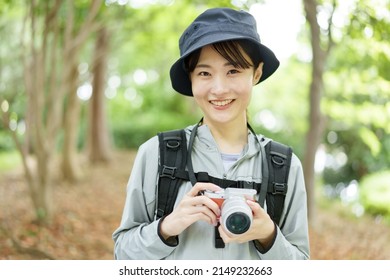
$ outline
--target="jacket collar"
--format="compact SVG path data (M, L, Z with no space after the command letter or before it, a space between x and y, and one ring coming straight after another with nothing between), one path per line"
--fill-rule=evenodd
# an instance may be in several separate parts
M211 131L207 125L202 125L198 127L197 134L195 139L194 146L211 151L219 151L215 140L212 135ZM244 149L242 154L251 157L257 154L260 150L260 140L262 137L262 135L256 135L248 129L248 142ZM190 133L196 125L193 125L188 128Z

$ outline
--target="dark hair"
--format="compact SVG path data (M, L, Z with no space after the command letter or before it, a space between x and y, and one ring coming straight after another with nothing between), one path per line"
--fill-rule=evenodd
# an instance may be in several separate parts
M256 48L253 47L253 43L246 40L232 40L230 41L225 41L214 43L213 42L212 46L216 51L230 63L235 67L244 69L252 67L257 68L261 61L259 55L255 53ZM189 73L194 71L200 57L201 49L198 49L193 52L185 59L184 64L185 70ZM251 61L248 61L243 55L242 50L249 56Z

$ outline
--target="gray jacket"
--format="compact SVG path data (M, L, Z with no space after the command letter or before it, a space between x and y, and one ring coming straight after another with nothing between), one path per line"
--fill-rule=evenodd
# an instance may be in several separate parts
M158 173L159 146L157 135L141 145L135 160L127 187L126 201L120 225L113 234L113 240L115 241L114 254L115 259L219 259L309 259L309 247L306 196L302 167L298 158L293 154L288 182L288 190L285 201L285 206L280 222L281 228L277 227L276 238L271 248L266 252L256 248L253 241L241 244L229 243L223 249L214 247L214 227L202 221L194 223L178 236L178 244L173 245L165 242L158 236L158 226L159 220L155 220ZM245 180L260 183L262 179L261 170L261 154L258 142L253 134L249 132L248 137L248 142L239 160L225 173L220 153L208 127L204 125L199 127L193 146L192 155L193 168L195 172L204 171L208 172L210 176L235 180ZM179 190L176 202L177 204L191 187L191 182L184 182ZM193 126L185 128L188 139Z

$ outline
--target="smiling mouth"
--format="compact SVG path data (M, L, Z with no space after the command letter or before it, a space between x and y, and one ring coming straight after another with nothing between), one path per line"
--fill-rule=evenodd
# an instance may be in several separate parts
M219 107L225 106L231 103L232 101L233 103L233 99L229 99L225 100L213 100L209 101L211 104Z

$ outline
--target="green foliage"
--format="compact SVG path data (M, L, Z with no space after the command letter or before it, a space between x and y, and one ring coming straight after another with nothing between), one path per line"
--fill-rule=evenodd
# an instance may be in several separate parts
M0 152L3 151L11 150L14 148L14 144L11 135L5 130L0 130Z
M362 125L358 125L348 127L339 122L333 122L328 134L331 133L336 138L329 143L329 139L325 142L328 152L336 163L326 168L323 175L325 183L335 185L339 182L347 183L353 180L359 180L367 174L388 168L390 160L390 138L388 134L384 133L383 129L377 128L369 129ZM345 154L347 162L340 166L335 166L338 161L342 160Z
M361 188L360 186L361 194L361 199L365 207L366 211L370 213L375 215L379 215L390 216L390 170L386 170L381 172L375 173L365 176L361 182Z
M348 182L354 179L358 180L367 174L388 168L390 160L390 101L389 97L390 87L389 75L390 71L390 46L384 38L388 37L390 26L390 18L383 13L384 9L388 11L388 7L374 6L373 1L357 1L355 9L351 12L349 22L341 31L344 35L333 49L328 65L329 69L325 77L326 85L326 93L323 104L324 113L328 116L328 133L335 135L335 140L324 139L328 153L335 155L343 153L347 156L347 163L339 169L329 168L324 174L325 183L329 183L337 181ZM377 5L386 5L384 0Z
M4 152L0 151L0 172L10 170L16 167L21 165L21 158L19 153L15 150L11 151Z
M160 131L184 127L197 121L200 117L195 112L191 113L190 103L183 102L184 97L176 93L160 91L161 86L156 82L146 87L142 88L138 91L135 89L131 93L125 92L118 92L116 97L109 102L109 107L110 125L113 135L114 141L117 147L126 148L136 148L143 142Z
M190 120L186 120L186 118L183 118L183 115L167 114L162 114L159 119L155 114L145 114L140 118L129 118L125 121L112 125L112 130L115 146L119 148L131 148L136 149L144 142L148 139L152 137L157 135L157 133L162 131L179 128L183 128L189 125L195 123Z
M305 146L305 139L303 136L307 128L306 122L308 111L308 104L307 100L309 81L309 65L298 60L293 56L289 61L285 62L275 74L263 83L261 83L254 88L251 104L249 112L250 116L250 122L256 131L276 140L291 145L298 156L302 159Z

